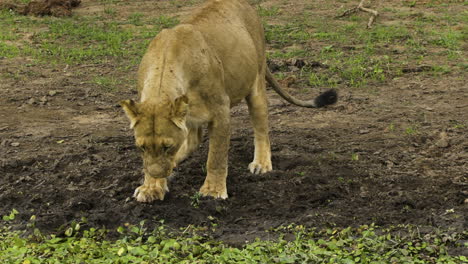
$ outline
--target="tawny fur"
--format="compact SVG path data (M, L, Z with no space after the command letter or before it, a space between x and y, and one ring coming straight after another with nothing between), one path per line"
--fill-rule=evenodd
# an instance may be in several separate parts
M188 18L172 29L163 30L152 41L142 60L138 73L138 87L140 102L136 103L130 100L122 101L121 104L130 121L135 133L136 143L143 151L145 182L135 192L136 199L141 202L150 202L156 199L163 199L167 188L166 179L178 163L196 149L201 140L203 126L208 125L209 141L209 152L206 167L207 175L204 183L200 190L203 195L224 199L228 197L226 186L228 152L230 137L230 108L245 99L248 105L255 136L255 148L254 159L248 166L252 173L264 173L272 170L265 83L266 69L264 34L261 22L254 9L244 0L209 0ZM283 91L283 97L290 96Z

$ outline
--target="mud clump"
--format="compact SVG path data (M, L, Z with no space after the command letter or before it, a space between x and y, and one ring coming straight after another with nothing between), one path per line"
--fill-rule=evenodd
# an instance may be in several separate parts
M46 16L54 16L58 17L71 16L72 12L71 13L72 8L79 6L82 0L34 0L27 4L20 4L10 0L0 0L0 9L8 9L13 10L23 15Z

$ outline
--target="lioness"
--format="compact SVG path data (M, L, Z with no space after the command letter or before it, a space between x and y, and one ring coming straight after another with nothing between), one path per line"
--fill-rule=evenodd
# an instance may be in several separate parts
M200 191L201 195L224 199L228 197L226 186L228 152L230 140L230 108L246 98L254 130L255 151L253 160L248 167L252 174L265 173L272 170L268 123L265 78L282 97L293 104L308 107L319 107L336 102L337 98L335 91L331 90L319 96L313 101L305 101L297 100L281 89L266 66L264 33L261 22L254 9L244 0L207 0L204 5L174 28L161 31L152 41L140 65L138 73L138 87L140 102L129 100L122 101L121 105L130 121L130 127L134 129L136 144L143 152L144 176L144 183L135 190L134 197L140 202L150 202L156 199L163 200L165 194L168 190L167 180L175 166L197 147L202 137L202 126L207 124L209 135L209 153L206 167L207 175Z

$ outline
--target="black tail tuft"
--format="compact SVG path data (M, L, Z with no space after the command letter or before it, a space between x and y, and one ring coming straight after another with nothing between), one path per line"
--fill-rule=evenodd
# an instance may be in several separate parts
M317 108L318 107L322 107L328 105L330 105L336 103L338 99L338 95L336 91L333 89L331 89L321 94L315 98L314 102Z

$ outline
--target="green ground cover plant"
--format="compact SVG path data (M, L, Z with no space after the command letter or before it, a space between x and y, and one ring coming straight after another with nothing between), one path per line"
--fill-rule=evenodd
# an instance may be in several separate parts
M83 230L82 226L86 225L86 219L79 223L73 223L60 234L43 235L38 229L34 229L32 218L29 232L14 231L4 224L13 220L16 214L13 212L4 218L3 226L0 230L0 260L4 263L347 263L466 263L467 259L464 255L450 255L447 250L447 246L467 247L468 243L461 245L460 239L468 234L454 234L447 233L421 234L418 228L410 226L400 226L393 228L382 229L373 225L342 229L336 228L318 230L297 225L291 225L270 231L272 240L259 240L251 241L242 246L234 247L212 239L205 228L188 227L176 232L167 230L162 221L159 228L151 231L146 229L143 221L136 225L127 224L113 232L114 239L108 239L109 230L91 228Z

